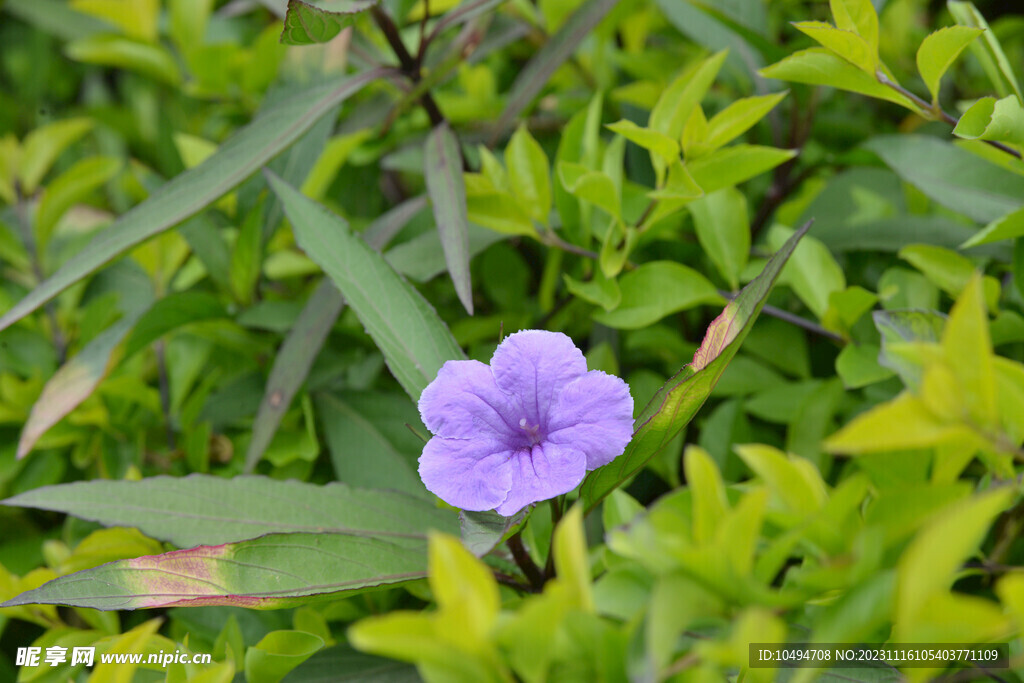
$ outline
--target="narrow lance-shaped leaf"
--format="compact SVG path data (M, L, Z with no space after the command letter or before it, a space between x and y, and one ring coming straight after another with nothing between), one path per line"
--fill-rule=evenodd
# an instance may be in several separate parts
M5 329L123 252L177 224L206 207L234 187L297 139L322 116L340 102L380 76L381 71L376 69L343 80L315 87L283 102L262 114L236 134L200 165L174 178L144 202L135 207L97 235L86 247L72 257L52 276L38 286L0 318L0 330Z
M344 307L344 300L330 278L324 278L310 297L277 354L253 426L252 437L246 452L245 471L252 472L270 443L297 390L304 380L330 331Z
M452 278L458 296L468 314L473 314L472 290L469 263L470 259L468 234L469 226L467 214L466 191L462 173L462 160L458 140L446 122L435 127L426 140L424 164L424 173L438 233L443 249L448 270Z
M498 131L505 130L541 91L551 76L573 53L581 42L619 0L586 0L565 22L555 35L550 37L546 44L535 54L531 60L520 72L510 91L506 107L499 120Z
M126 610L161 607L225 605L261 609L279 608L299 603L312 596L353 591L426 577L426 542L418 538L377 538L335 533L292 533L268 535L232 544L204 546L157 555L116 561L58 578L0 604L4 607L34 604L57 604L106 610Z
M340 482L321 486L292 480L278 481L258 476L241 476L230 479L206 475L193 474L186 477L157 476L138 481L93 480L36 488L3 501L4 505L57 511L109 526L130 526L139 528L146 535L184 547L234 542L265 534L291 532L331 532L362 536L423 538L426 530L432 528L452 533L457 527L454 515L418 498L394 491L356 489Z
M447 360L464 358L463 352L429 303L394 271L384 258L351 232L343 219L301 194L269 172L270 186L282 201L301 248L331 277L381 350L392 373L414 401Z
M252 437L246 453L245 471L250 472L254 469L273 437L281 420L306 377L344 305L342 296L330 279L325 278L310 297L275 357L273 367L268 378L263 398L254 421ZM364 240L374 249L380 250L427 204L424 196L406 201L375 220L363 234Z
M123 318L96 337L52 376L45 386L39 398L33 406L19 438L16 458L24 458L44 433L83 402L108 373L112 365L111 360L115 350L125 337L135 322L135 317Z
M623 454L607 465L591 472L582 485L581 496L589 513L608 494L634 475L690 421L705 401L738 349L759 313L776 279L801 238L811 226L808 222L790 238L768 262L760 275L748 284L711 324L700 347L695 354L692 363L684 368L658 391L638 417L633 438Z

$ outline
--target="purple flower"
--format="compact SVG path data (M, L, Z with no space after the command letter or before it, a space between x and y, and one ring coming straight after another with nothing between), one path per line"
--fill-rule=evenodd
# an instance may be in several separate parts
M632 435L633 401L627 385L620 378L598 371L588 371L582 353L565 334L527 329L508 336L496 349L490 366L477 361L448 361L420 396L419 409L424 423L433 434L419 458L419 473L427 489L454 507L476 511L495 509L500 515L511 516L527 505L565 493L579 485L586 472L606 464L622 453Z

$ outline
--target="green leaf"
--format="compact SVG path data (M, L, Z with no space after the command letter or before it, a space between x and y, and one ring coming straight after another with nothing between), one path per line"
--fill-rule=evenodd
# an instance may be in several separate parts
M877 154L902 178L912 184L937 203L979 221L986 222L993 221L1024 205L1024 178L984 160L965 150L934 137L918 135L877 136L866 143L866 147Z
M734 186L774 168L796 156L798 152L794 150L788 150L762 146L739 144L719 150L712 154L687 162L686 167L696 184L707 194L726 187Z
M393 660L357 652L349 644L341 644L318 651L311 657L291 671L282 679L282 683L336 683L339 672L345 672L346 683L371 683L385 680L391 683L420 683L422 680L413 666Z
M676 159L668 168L668 177L664 187L647 193L648 198L660 200L670 200L669 203L681 206L692 200L704 196L705 191L694 179L687 165ZM662 216L660 212L661 206L658 206L646 224L651 225Z
M748 333L775 281L800 239L810 227L809 223L794 234L787 244L768 261L762 273L748 284L709 327L702 344L695 354L693 362L684 368L658 391L636 419L634 436L624 453L609 464L590 473L582 484L581 497L589 512L613 490L635 474L687 424L701 407Z
M275 106L259 116L219 148L216 153L197 167L175 177L146 200L106 228L83 249L70 258L56 273L34 289L0 318L0 330L6 328L123 252L181 222L214 202L295 141L319 119L339 103L380 76L380 71L374 70L353 77L312 88Z
M281 40L284 45L306 45L328 42L338 35L343 28L352 24L356 15L377 4L379 0L345 0L330 4L330 10L320 8L314 3L309 3L298 0L288 0Z
M733 290L739 289L739 276L747 264L751 239L747 203L744 195L734 188L725 188L692 202L688 207L692 214L698 239L703 249Z
M304 381L313 363L344 305L343 299L331 280L325 277L313 292L274 358L274 363L253 425L252 436L245 455L245 472L252 472L270 443L282 418L289 408L296 392Z
M292 480L277 481L261 476L237 476L230 479L193 473L183 478L161 476L135 481L92 480L37 488L2 501L4 505L57 511L109 526L137 526L145 535L185 547L229 543L271 533L296 532L326 532L368 537L424 538L429 527L453 533L457 528L454 515L418 498L392 491L358 489L339 482L320 486Z
M214 0L174 0L168 3L169 25L168 33L178 48L185 53L203 44L206 33L206 29L214 6Z
M962 116L954 129L953 133L961 138L973 140L985 140L1005 142L1018 146L1024 144L1024 109L1014 96L1008 96L999 100L990 97L982 98L970 107Z
M673 313L703 304L722 303L723 299L713 284L697 271L678 263L667 261L656 261L646 263L627 273L620 279L621 301L618 307L611 311L596 311L592 318L604 325L620 329L638 329L649 325Z
M661 133L673 140L678 140L686 123L695 107L699 104L713 83L728 53L723 50L702 61L694 67L683 72L666 88L651 112L648 123L648 129Z
M959 25L981 29L983 32L982 43L971 43L972 51L984 68L1000 97L1015 94L1019 102L1024 106L1024 96L1008 59L1002 48L996 35L973 3L956 0L948 0L947 5L950 13Z
M387 395L362 397L356 393L349 398L329 395L319 396L316 405L331 453L331 461L338 481L364 488L388 488L423 497L428 495L415 469L415 461L423 444L414 438L413 448L402 448L397 436L408 434L400 415L411 413L404 422L411 424L417 423L415 409L400 394L393 397ZM383 420L372 412L383 413L387 416Z
M562 274L569 292L589 302L600 306L606 311L611 311L618 307L622 299L621 289L615 279L606 278L601 271L597 268L591 280L584 282L576 280L567 274Z
M234 298L243 306L249 306L254 298L262 269L263 247L263 228L264 200L261 199L248 213L240 228L232 249L229 270L229 280Z
M581 200L589 202L606 212L610 216L617 219L621 219L621 212L620 195L611 177L604 172L591 170L581 164L570 162L561 162L558 166L559 178L564 188L571 194Z
M879 363L880 348L875 345L867 345L849 344L842 349L836 359L835 368L844 385L848 389L857 389L886 379L893 376L894 372Z
M421 578L426 575L426 547L422 539L395 536L385 539L342 533L292 533L267 535L235 543L199 547L114 562L53 580L0 604L5 607L33 604L54 604L110 610L181 606L228 605L270 609L300 603L311 596L352 591Z
M829 0L830 8L837 28L846 31L851 31L862 37L874 54L876 60L879 46L879 25L878 16L874 6L870 0Z
M511 517L505 517L493 511L476 512L463 510L459 512L460 530L460 537L464 546L477 557L482 557L487 554L524 522L528 516L529 507L523 509Z
M90 64L95 64L135 71L143 75L171 86L176 87L180 85L182 77L178 64L168 49L161 45L149 43L123 36L107 34L78 39L65 46L65 52L70 59Z
M983 33L983 29L961 26L951 26L942 28L926 37L918 49L916 56L918 71L932 95L932 103L937 105L940 91L940 82L943 76L964 49L979 35Z
M680 145L676 140L658 131L638 126L630 120L624 119L615 123L607 124L607 128L651 152L656 154L667 164L678 158L680 153Z
M917 112L917 106L904 96L892 89L879 83L873 73L869 74L824 48L810 48L795 53L772 65L762 68L759 73L765 77L806 84L832 87L892 102Z
M463 353L444 324L423 297L397 274L378 252L350 232L343 219L302 195L275 176L268 173L271 187L281 200L301 247L332 279L361 320L383 354L392 372L414 402L446 361L465 358Z
M962 244L959 248L964 249L984 244L988 244L1002 240L1016 238L1024 235L1024 206L991 222Z
M424 174L438 233L445 256L445 260L457 294L467 313L473 315L472 287L469 266L469 227L466 205L466 191L462 173L462 159L457 138L445 122L435 127L427 139L424 154Z
M874 78L877 62L877 52L873 52L866 40L853 31L839 29L823 22L810 21L806 22L795 22L793 26L816 41L824 47L870 76Z
M529 132L525 125L521 125L512 136L505 151L505 157L509 181L513 193L524 206L528 214L537 222L547 225L552 204L550 172L548 158L541 147Z
M95 190L101 187L119 172L122 165L119 159L107 157L89 157L79 161L48 184L40 201L35 220L34 229L37 248L41 255L45 252L54 228L67 210L90 195Z
M515 119L534 99L541 92L551 75L572 55L583 40L616 4L618 0L585 0L520 71L509 92L505 109L502 113L497 126L499 130L506 130Z
M26 136L23 142L18 176L24 193L29 196L35 192L43 178L60 155L75 142L92 129L94 122L89 118L71 118L47 124L34 129Z
M277 683L288 673L325 646L323 639L312 633L294 630L280 630L270 632L254 645L245 650L244 668L246 681L253 683Z
M385 259L397 272L417 282L426 282L445 272L446 267L442 244L436 231L427 231L410 240L397 245L385 253ZM471 208L468 236L470 259L494 244L504 239L503 235L494 230L480 227L473 222L474 216ZM536 235L531 223L531 234ZM509 220L506 215L499 220ZM473 202L472 198L469 203L472 208Z
M808 237L801 242L780 277L780 282L789 285L800 298L819 319L823 318L829 307L830 295L844 290L846 286L845 276L842 269L826 246L813 237ZM792 230L781 225L774 225L768 233L768 242L771 247L778 250L792 235Z
M975 266L970 260L954 251L930 245L921 244L906 246L897 253L899 257L907 261L920 271L933 283L952 297L958 298L976 271ZM1000 294L1000 285L993 277L985 276L983 287L986 302L991 309L995 310Z
M470 187L469 179L475 174L466 174L467 186L467 214L470 222L501 234L536 237L537 233L534 224L523 208L509 192L503 192L485 187Z
M158 300L139 317L127 338L124 348L124 359L128 358L169 332L185 325L205 320L210 320L227 317L227 312L216 296L200 291L186 291L172 293Z

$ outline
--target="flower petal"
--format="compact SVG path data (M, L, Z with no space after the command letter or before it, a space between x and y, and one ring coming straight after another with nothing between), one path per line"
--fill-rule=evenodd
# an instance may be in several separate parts
M550 410L560 390L569 383L587 372L586 362L582 353L567 335L541 330L524 330L510 335L498 346L492 358L491 368L497 386L506 393L520 398L526 419L531 424L546 427Z
M511 481L508 496L495 510L505 517L511 516L530 503L542 501L572 490L581 483L586 471L586 459L583 453L570 447L548 443L544 443L533 446L532 450L521 450L516 452L510 461Z
M606 464L622 453L633 436L633 401L627 384L621 378L598 371L591 371L570 384L559 394L548 425L547 441L553 444L569 445L583 452L586 456L587 463L586 470L591 470Z
M419 460L419 474L427 489L449 504L464 510L481 511L494 509L506 498L512 482L511 451L505 450L499 441L484 439L448 439L434 436L425 446Z
M423 391L418 402L419 411L426 427L435 435L447 438L493 438L522 440L521 431L518 425L521 414L513 400L499 389L488 366L478 361L447 361L442 367L437 376Z

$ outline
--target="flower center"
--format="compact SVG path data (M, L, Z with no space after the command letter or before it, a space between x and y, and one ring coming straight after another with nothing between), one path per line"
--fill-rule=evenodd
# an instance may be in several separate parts
M527 422L527 420L524 416L519 422L520 427L529 437L531 446L535 445L541 442L543 437L540 434L540 425L530 426Z

